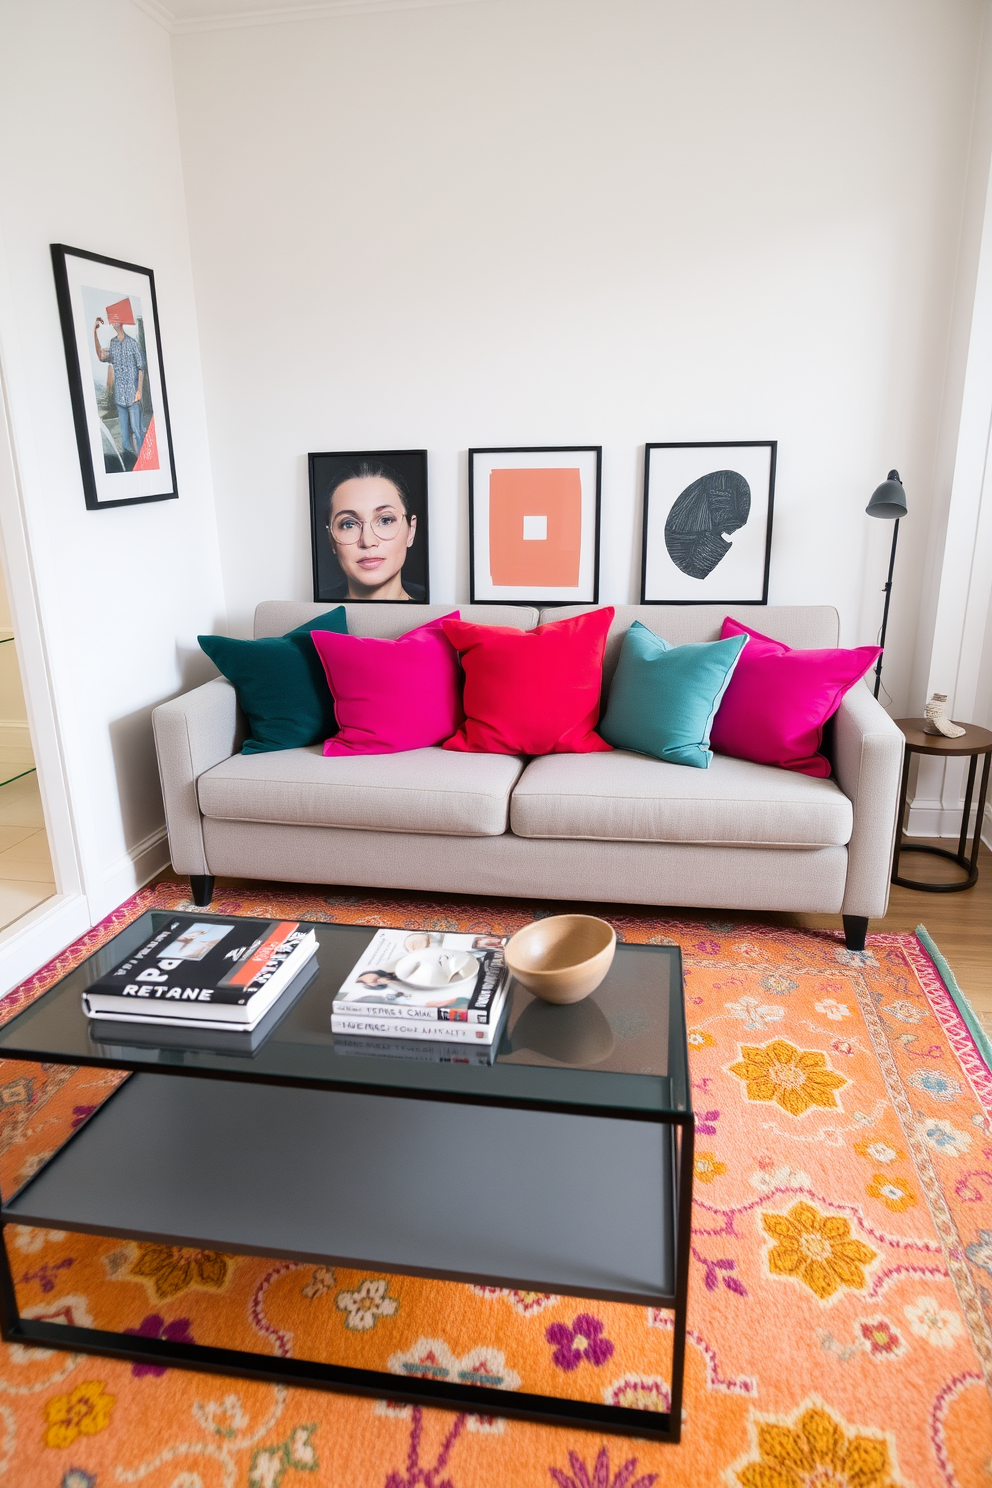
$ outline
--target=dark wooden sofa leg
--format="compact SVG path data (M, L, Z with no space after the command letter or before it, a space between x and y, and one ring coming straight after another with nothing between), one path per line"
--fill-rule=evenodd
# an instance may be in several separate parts
M192 897L195 907L204 908L209 906L214 892L215 878L211 875L190 875L189 879Z
M842 915L847 949L851 951L864 951L868 926L868 918L854 915Z

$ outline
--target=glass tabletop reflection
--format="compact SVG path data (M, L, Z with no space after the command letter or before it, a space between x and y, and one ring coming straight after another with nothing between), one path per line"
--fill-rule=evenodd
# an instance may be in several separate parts
M609 975L592 995L572 1006L553 1007L534 998L513 982L492 1063L478 1063L476 1047L456 1044L390 1047L387 1040L336 1036L331 1031L332 998L378 928L310 922L319 942L316 956L253 1032L203 1032L87 1019L82 1010L81 993L170 921L174 911L149 910L0 1029L0 1057L329 1088L371 1090L429 1098L616 1114L645 1119L685 1116L691 1110L680 951L678 947L619 944ZM206 920L236 917L201 915Z

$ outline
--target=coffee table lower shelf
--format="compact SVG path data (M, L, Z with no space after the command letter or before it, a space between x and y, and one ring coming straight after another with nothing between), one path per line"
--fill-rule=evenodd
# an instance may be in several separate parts
M684 1268L676 1265L678 1202L691 1136L678 1150L670 1123L152 1073L132 1075L93 1117L0 1211L0 1222L113 1236L135 1240L653 1306L676 1310L674 1373L681 1383L685 1298ZM20 1318L4 1246L0 1276L6 1339L480 1412L678 1440L680 1421L662 1413L414 1378L332 1364L170 1342Z

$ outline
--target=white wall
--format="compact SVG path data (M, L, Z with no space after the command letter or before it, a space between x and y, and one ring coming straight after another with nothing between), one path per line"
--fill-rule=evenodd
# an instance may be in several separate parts
M466 449L473 444L604 443L603 600L628 601L638 589L640 447L645 440L778 438L780 455L770 600L836 603L846 644L869 642L877 632L891 527L863 516L871 489L895 464L906 482L912 516L903 524L885 678L897 716L906 712L931 500L942 479L935 456L966 175L983 0L502 0L179 35L173 49L211 444L229 614L242 634L260 597L309 595L306 451L427 445L431 452L433 598L467 598Z
M79 871L65 842L55 856L63 892L82 882L91 919L105 913L167 860L149 714L153 705L211 671L196 649L195 632L222 624L224 613L168 34L127 0L33 0L0 8L0 345L13 447L13 480L6 478L2 516L12 595L22 614L35 607L40 644L21 653L25 689L35 730L53 729L49 765L40 762L41 785L55 797L62 762ZM84 505L49 249L58 241L155 269L180 497L174 501L90 512ZM48 685L54 695L57 723L44 720Z

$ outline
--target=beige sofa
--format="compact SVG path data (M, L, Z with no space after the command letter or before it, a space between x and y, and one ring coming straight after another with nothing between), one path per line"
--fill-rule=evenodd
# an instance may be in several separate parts
M827 781L716 754L708 770L673 765L625 751L526 758L446 752L439 747L381 756L324 758L320 746L241 756L244 727L233 686L220 677L155 709L154 726L173 867L190 877L196 904L209 904L215 875L326 884L745 910L842 913L849 948L862 949L868 920L886 913L903 737L863 683L849 691L824 740L835 770ZM706 606L620 606L609 633L604 669L604 701L626 628L636 619L674 644L717 638L726 608ZM796 648L827 647L838 643L838 616L831 607L742 607L730 611L737 619ZM350 633L391 638L454 609L454 605L347 606ZM541 611L528 607L461 605L464 619L523 628L584 612L588 605ZM255 637L279 635L327 610L326 603L264 602L255 611Z

